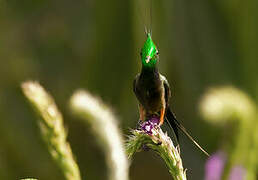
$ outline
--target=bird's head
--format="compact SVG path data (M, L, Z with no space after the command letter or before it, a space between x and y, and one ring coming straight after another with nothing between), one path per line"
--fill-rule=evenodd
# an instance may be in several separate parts
M151 35L150 33L147 33L147 38L144 44L142 49L141 50L141 56L142 64L144 67L148 67L150 68L155 67L156 64L158 60L158 51L156 46L152 40Z

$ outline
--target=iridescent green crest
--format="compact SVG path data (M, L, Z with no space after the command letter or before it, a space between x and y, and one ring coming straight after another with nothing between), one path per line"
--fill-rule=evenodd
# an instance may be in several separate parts
M145 67L155 67L156 63L158 59L158 51L156 46L152 40L151 35L150 33L147 33L147 40L145 42L143 47L141 51L141 55L142 65Z

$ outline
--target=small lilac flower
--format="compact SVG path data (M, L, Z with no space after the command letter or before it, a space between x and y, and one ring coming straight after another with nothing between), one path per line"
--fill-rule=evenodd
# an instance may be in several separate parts
M159 122L159 117L155 116L152 117L148 120L144 122L140 125L141 130L142 130L149 135L152 135L152 129L158 126Z
M238 165L236 166L235 166L231 169L230 173L229 180L244 180L245 176L246 173L244 168L242 166Z
M205 180L220 180L223 172L224 164L225 166L226 157L225 153L221 151L220 151L210 156L206 163L205 168Z

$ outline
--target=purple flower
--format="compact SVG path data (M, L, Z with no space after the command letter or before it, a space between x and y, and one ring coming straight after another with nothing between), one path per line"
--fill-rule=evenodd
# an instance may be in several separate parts
M224 165L226 160L226 156L224 152L220 151L210 156L206 163L205 168L205 180L220 180L223 172Z
M152 129L158 126L160 120L159 117L155 116L152 117L148 120L144 122L140 125L141 130L142 130L149 135L152 135Z
M244 180L245 174L245 170L242 166L238 165L236 166L235 166L231 169L230 173L229 180Z

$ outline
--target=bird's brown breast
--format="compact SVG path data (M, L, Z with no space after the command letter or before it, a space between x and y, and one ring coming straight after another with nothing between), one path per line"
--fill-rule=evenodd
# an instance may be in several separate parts
M147 113L148 114L154 114L158 112L165 106L164 97L164 90L163 85L160 79L159 78L155 79L150 79L146 78L142 79L140 78L137 85L137 90L140 98L139 99L140 102L143 106Z

